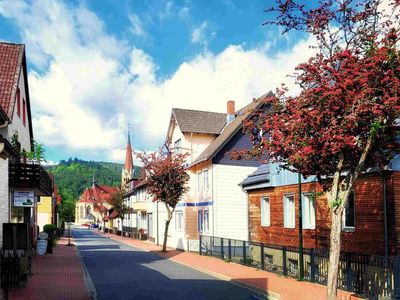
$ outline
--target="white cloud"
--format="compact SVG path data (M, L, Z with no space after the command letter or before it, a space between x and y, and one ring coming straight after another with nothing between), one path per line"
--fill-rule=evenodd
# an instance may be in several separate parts
M167 1L163 9L159 12L158 17L159 15L160 20L163 20L172 17L174 8L174 3L171 1Z
M123 161L126 142L125 134L128 121L133 127L133 145L141 145L135 150L155 149L163 143L172 106L177 107L225 112L227 100L236 100L237 109L245 105L254 98L274 89L283 82L289 83L289 88L294 88L293 81L285 75L292 73L296 65L307 60L313 51L307 47L311 40L301 41L288 51L275 53L273 57L266 54L267 47L245 49L241 46L231 45L219 53L213 54L204 49L200 54L182 63L170 77L161 79L156 77L157 63L147 53L106 33L102 21L85 7L72 8L59 1L54 1L44 7L39 1L27 6L24 0L0 1L0 14L15 20L27 45L27 59L46 71L42 73L30 72L29 79L35 138L47 146L62 146L71 151L84 151L88 153L103 153L104 157L114 161ZM213 33L205 21L192 36L192 42L206 45ZM169 11L167 2L164 13Z
M191 38L192 43L196 44L200 44L204 46L206 49L210 42L214 39L216 35L216 31L212 30L209 26L208 22L204 21L201 25L197 27L192 31Z
M143 28L143 25L139 17L135 14L131 14L129 17L130 22L132 27L131 26L131 31L134 35L141 36L145 36L145 32Z

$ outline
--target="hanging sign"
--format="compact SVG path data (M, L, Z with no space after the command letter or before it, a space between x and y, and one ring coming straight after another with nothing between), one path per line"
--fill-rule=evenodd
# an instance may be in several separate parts
M34 205L34 191L32 190L14 190L14 206L17 207L33 207Z

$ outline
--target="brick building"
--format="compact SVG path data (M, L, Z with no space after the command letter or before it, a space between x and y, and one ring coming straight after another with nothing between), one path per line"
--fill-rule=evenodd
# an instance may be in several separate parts
M354 190L344 213L342 227L342 250L359 253L384 255L386 246L390 255L398 255L400 250L400 174L394 160L391 170L387 170L383 173L369 172L362 174L357 181ZM246 178L241 184L244 190L248 193L249 216L249 241L275 245L298 247L299 243L298 214L299 208L298 175L281 169L275 164L263 165L255 172ZM328 248L330 236L330 217L328 204L325 196L321 193L322 189L315 177L310 177L302 183L303 244L305 248ZM388 226L385 231L385 222Z

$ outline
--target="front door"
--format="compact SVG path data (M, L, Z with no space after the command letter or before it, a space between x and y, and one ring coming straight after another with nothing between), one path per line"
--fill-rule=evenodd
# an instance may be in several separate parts
M153 237L153 220L152 213L148 214L147 215L147 223L148 235L149 237Z

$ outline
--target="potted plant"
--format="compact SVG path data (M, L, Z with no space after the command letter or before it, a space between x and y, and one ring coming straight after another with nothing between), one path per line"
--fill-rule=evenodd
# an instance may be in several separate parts
M144 240L147 239L147 234L145 230L146 229L140 228L138 232L139 232L139 238L140 240Z

